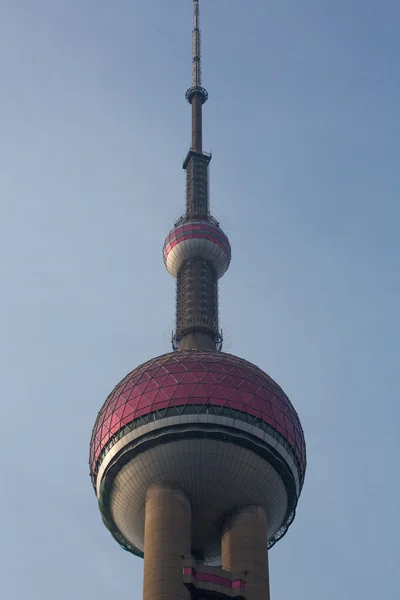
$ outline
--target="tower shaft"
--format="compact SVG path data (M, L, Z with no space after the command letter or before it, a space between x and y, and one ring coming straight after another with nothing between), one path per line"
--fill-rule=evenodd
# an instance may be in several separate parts
M178 350L193 349L215 350L216 346L215 336L218 332L218 284L216 274L211 264L206 260L199 258L186 261L180 270L177 281L177 300L176 321L177 333L180 338Z
M184 261L177 278L176 329L176 335L178 342L178 350L191 349L215 350L217 346L218 330L218 277L212 262L202 256L200 250L199 255ZM202 129L202 107L209 95L201 84L201 33L199 23L199 0L194 0L194 23L192 35L192 87L187 90L186 97L192 108L192 143L182 167L186 170L186 222L197 220L208 221L210 217L209 186L208 172L211 154L203 152Z
M222 531L222 569L232 572L246 573L246 600L269 600L269 581L267 539L267 517L263 507L254 505L241 508L225 522Z
M210 214L209 187L208 167L211 159L211 155L203 152L197 152L190 148L182 167L186 170L186 215L188 219L201 218L208 218Z
M197 93L195 93L191 103L192 103L192 150L201 153L202 151L202 106L203 104L201 96Z
M143 596L143 600L190 600L190 591L182 584L182 556L191 555L191 511L190 504L185 496L179 489L164 483L159 483L150 487L147 492L145 510L145 522Z

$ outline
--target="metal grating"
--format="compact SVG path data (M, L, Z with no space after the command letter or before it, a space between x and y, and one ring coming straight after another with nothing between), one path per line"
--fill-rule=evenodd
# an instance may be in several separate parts
M186 187L187 209L187 217L192 218L206 217L209 213L209 197L208 172L209 156L198 153L192 153L186 165Z
M185 335L193 331L203 331L214 337L218 334L218 284L216 274L210 262L199 258L190 260L185 262L179 272L177 280L176 305L176 337L178 341Z

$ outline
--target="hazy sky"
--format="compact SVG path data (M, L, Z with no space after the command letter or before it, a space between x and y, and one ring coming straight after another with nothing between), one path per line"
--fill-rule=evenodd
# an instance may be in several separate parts
M282 385L300 414L308 443L308 472L294 525L270 553L272 600L399 600L399 477L399 217L400 2L392 0L202 0L204 84L211 95L205 110L205 149L214 151L211 169L211 204L226 226L233 249L232 267L221 282L221 320L230 339L227 349L258 364ZM121 550L102 525L88 473L88 444L96 415L109 391L128 371L151 357L169 351L168 338L174 319L174 282L162 265L161 250L166 232L184 204L185 181L181 165L190 143L190 110L183 95L191 80L191 0L0 0L1 141L0 146L1 355L2 385L0 432L4 460L1 498L0 596L12 600L47 600L140 598L142 561Z

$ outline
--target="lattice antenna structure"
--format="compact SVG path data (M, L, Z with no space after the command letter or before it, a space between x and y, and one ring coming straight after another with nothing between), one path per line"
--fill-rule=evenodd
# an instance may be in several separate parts
M194 24L192 36L192 86L186 91L186 99L192 106L192 150L201 153L202 151L202 105L208 100L208 92L202 85L201 81L202 77L201 60L201 33L199 25L199 0L194 0L193 4L194 10Z
M201 87L201 35L199 19L199 0L194 0L194 23L192 43L192 83L193 87Z

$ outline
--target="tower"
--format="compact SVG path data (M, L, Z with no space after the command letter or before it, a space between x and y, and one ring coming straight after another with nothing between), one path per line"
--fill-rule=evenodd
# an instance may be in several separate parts
M97 416L90 444L90 472L104 523L118 543L127 551L144 558L143 600L200 600L222 598L265 600L269 599L268 551L286 532L293 519L304 479L306 464L305 440L299 418L285 393L266 373L246 360L222 352L223 341L218 322L218 281L228 269L231 257L230 242L210 211L208 172L211 155L202 150L202 111L208 95L201 82L201 46L199 20L199 0L194 0L192 85L185 94L192 111L192 142L183 164L186 174L186 212L175 224L164 243L163 256L166 269L176 280L176 327L172 339L173 352L150 360L131 371L111 392Z

